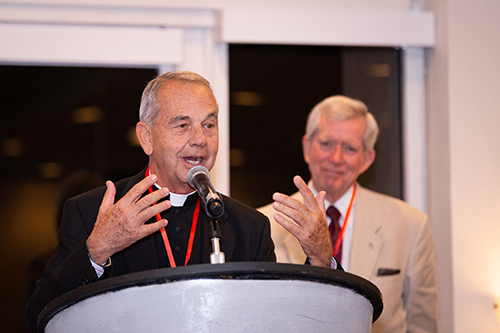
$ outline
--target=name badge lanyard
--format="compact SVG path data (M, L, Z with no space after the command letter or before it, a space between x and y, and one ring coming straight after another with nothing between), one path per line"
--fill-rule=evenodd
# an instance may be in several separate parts
M185 267L187 264L191 256L194 240L199 213L200 203L200 198L198 197L193 216L192 223L188 245L185 261ZM166 231L166 227L160 230L161 234L165 247L169 261L170 265L173 269L176 265L171 248L168 237ZM157 221L163 220L160 214L156 214ZM150 174L150 167L148 166L146 173L147 178ZM148 188L149 193L153 193L152 186ZM156 203L152 204L156 206Z
M353 192L345 218L335 245L334 252L334 256L336 256L341 245L344 233L352 207L356 192L356 184L354 184Z

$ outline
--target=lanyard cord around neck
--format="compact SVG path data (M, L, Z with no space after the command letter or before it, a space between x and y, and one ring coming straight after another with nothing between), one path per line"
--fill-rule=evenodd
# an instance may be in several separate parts
M200 203L200 198L198 197L193 216L192 223L188 245L185 261L185 267L187 264L191 256L194 240L199 213ZM171 248L168 237L166 233L166 227L160 230L167 254L169 261L170 265L173 269L176 265ZM157 214L156 217L157 221L163 220L160 214ZM150 174L150 167L148 166L146 173L147 178ZM149 193L153 193L152 186L148 188ZM156 206L156 203L152 204Z
M354 184L353 192L345 218L335 245L334 252L334 256L336 256L341 245L346 225L347 225L348 219L350 215L354 200L356 192L356 184Z

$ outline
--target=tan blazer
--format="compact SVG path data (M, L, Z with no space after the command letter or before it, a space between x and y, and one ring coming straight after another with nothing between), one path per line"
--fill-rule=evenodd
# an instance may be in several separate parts
M354 219L352 247L349 262L349 272L362 277L374 283L382 292L384 307L382 314L372 327L372 332L396 333L401 332L437 332L438 318L438 294L434 243L431 226L426 215L400 200L362 188L358 183L356 198L356 209ZM271 235L275 243L277 262L303 264L306 258L297 240L273 219L275 212L271 204L257 209L269 217L271 224ZM292 197L302 202L302 196L297 192Z

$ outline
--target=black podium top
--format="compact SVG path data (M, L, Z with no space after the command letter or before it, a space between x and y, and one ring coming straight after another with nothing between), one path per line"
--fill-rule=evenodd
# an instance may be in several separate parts
M373 310L372 322L379 318L383 308L383 304L380 290L372 283L363 278L343 271L306 265L300 265L276 263L251 262L193 265L189 266L146 271L110 278L84 286L60 296L45 307L39 317L39 329L44 330L48 322L59 312L85 299L101 294L136 286L143 286L168 283L176 281L203 279L259 280L297 280L328 284L347 288L363 296L372 304Z

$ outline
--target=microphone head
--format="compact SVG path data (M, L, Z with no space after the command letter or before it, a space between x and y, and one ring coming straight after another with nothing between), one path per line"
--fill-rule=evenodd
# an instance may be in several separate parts
M210 178L210 173L206 167L199 165L200 166L195 166L190 169L187 175L187 179L188 183L191 187L195 188L195 184L193 182L195 176L201 173L205 174L208 178L209 180Z

